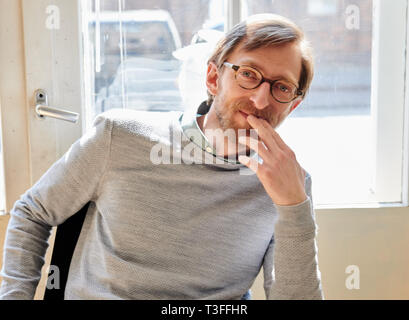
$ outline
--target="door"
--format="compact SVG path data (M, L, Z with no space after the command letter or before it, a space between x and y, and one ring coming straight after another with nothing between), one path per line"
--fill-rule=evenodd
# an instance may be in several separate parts
M36 182L50 166L67 151L71 144L81 136L84 123L83 111L82 76L81 69L80 18L79 1L56 0L38 0L34 1L22 0L22 7L26 79L26 91L29 111L28 116L29 151L31 170L31 182ZM42 103L58 110L66 111L78 114L79 118L76 123L47 116L39 116L36 110L36 93L38 89L43 91L37 98L43 99L47 96L47 103ZM64 119L68 116L63 114Z
M28 179L25 185L33 185L57 159L59 159L82 134L85 123L83 107L83 101L81 55L81 34L79 1L59 0L55 1L45 0L21 0L21 9L24 55L26 100L27 142L28 147L27 158L30 167ZM43 269L43 276L36 294L36 299L41 299L45 288L48 268L55 234L54 228L46 258L46 264ZM17 199L8 197L8 211L12 204ZM20 193L25 192L25 189L21 188Z

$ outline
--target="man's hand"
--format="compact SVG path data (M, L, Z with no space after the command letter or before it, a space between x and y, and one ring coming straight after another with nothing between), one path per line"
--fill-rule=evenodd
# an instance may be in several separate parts
M263 160L261 165L256 159L252 159L246 156L239 156L239 161L248 167L256 173L264 188L275 204L285 206L299 204L307 199L304 182L306 174L297 161L294 152L288 147L277 133L266 120L250 115L246 118L251 127L257 130L259 141L254 141L254 138L248 137L239 137L239 142L244 144L258 153Z

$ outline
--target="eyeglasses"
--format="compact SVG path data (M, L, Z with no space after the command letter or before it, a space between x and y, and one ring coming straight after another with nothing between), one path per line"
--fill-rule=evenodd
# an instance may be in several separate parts
M248 90L255 89L265 82L270 83L270 92L273 97L277 102L282 103L288 103L294 100L298 97L303 95L303 91L299 89L292 83L288 81L280 79L276 80L271 80L264 78L260 71L252 67L248 66L242 66L234 65L225 61L223 65L227 66L235 71L235 78L239 86L243 88Z

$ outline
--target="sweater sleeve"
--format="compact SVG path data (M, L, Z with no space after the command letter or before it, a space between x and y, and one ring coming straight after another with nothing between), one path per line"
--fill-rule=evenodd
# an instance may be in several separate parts
M3 253L3 265L1 273L3 279L0 289L0 299L33 299L37 285L41 277L41 269L44 264L44 259L52 226L57 226L81 209L84 205L95 197L98 191L99 184L106 169L108 163L113 123L104 113L95 118L92 128L76 141L62 157L52 165L40 179L16 201L10 213L10 218L6 234Z
M315 222L311 191L311 177L307 174L306 181L306 192L308 197L304 202L293 206L276 206L278 213L278 218L275 228L274 235L265 254L263 266L264 276L264 288L267 299L276 300L302 300L323 299L323 295L321 285L321 277L318 265L316 239L315 240L317 228Z

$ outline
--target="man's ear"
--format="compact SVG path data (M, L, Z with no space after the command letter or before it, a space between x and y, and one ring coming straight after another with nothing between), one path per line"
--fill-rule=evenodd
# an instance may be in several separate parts
M218 69L215 63L209 61L208 65L206 79L206 85L208 90L211 95L216 96L218 91L218 80L219 76Z

